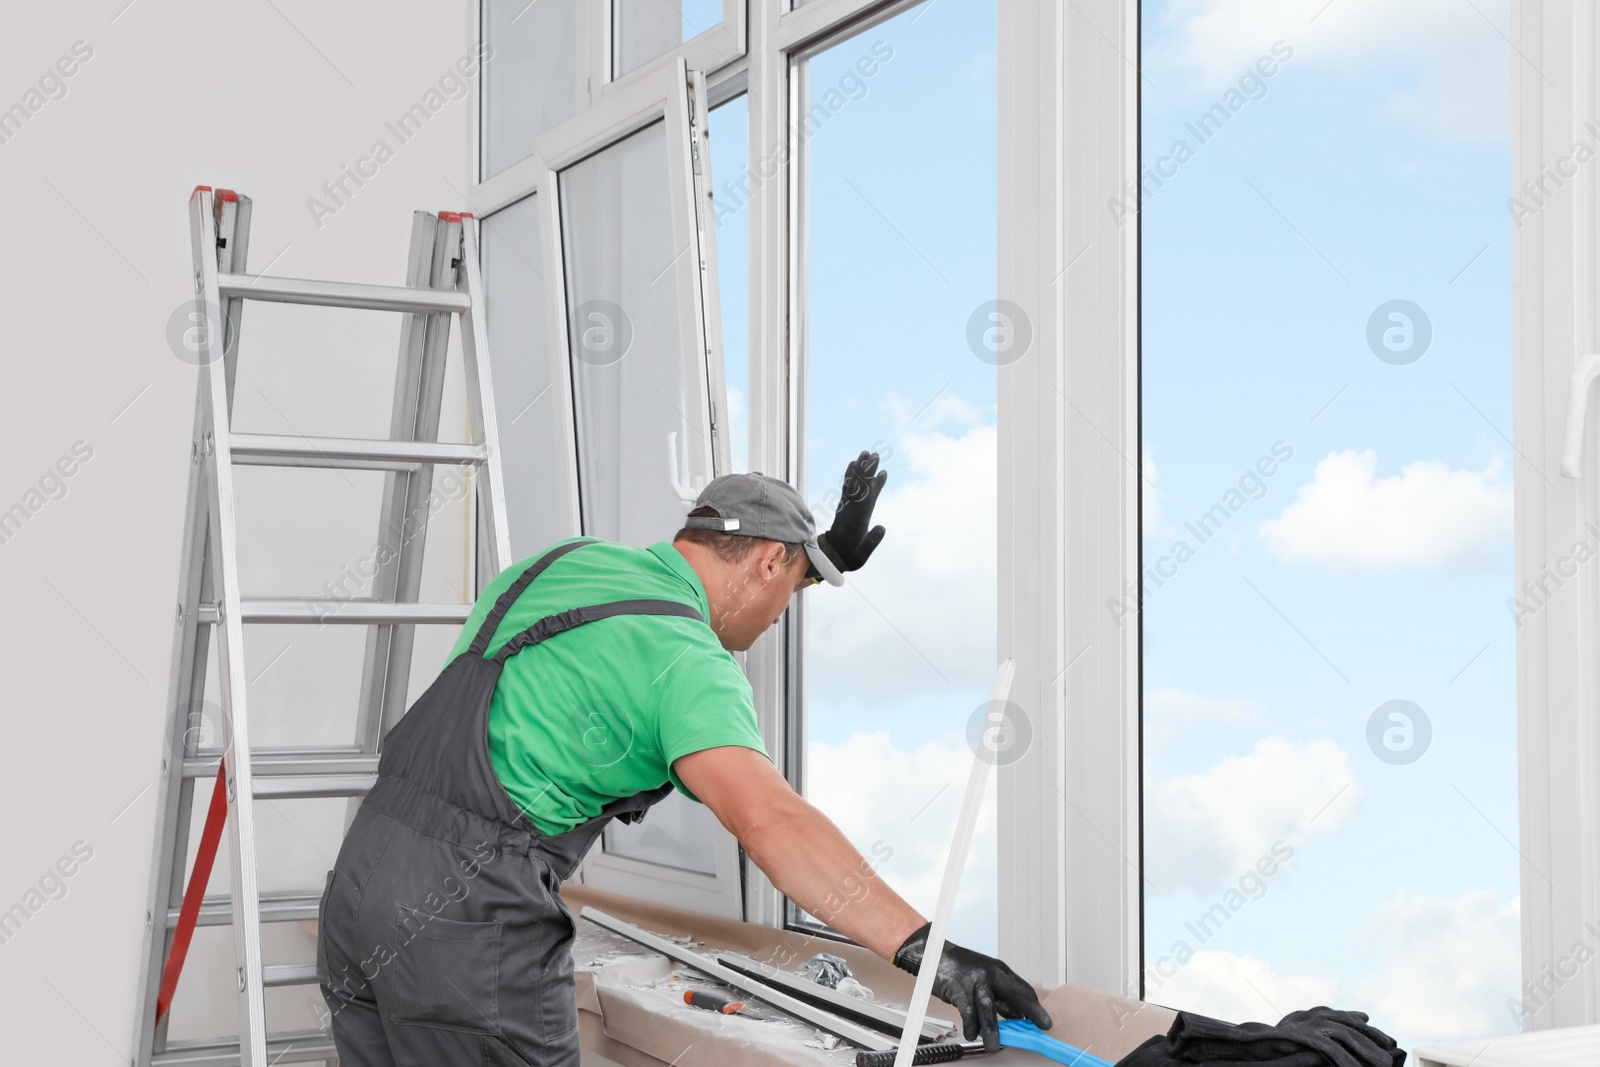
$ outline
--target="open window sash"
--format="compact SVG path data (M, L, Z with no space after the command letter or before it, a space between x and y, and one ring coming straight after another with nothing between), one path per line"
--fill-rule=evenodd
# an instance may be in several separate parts
M539 274L538 292L506 293L490 280L491 301L539 300L547 324L539 339L547 355L524 352L522 358L542 363L537 374L505 375L508 381L528 380L506 406L518 411L548 386L551 395L527 409L554 453L528 459L545 473L508 481L508 498L525 489L547 499L527 501L519 513L545 513L538 526L643 546L672 537L707 481L729 469L711 186L705 77L682 57L638 77L538 139L533 154L479 186L476 203L493 205L487 228L505 230L502 262L518 251L531 269L504 268L500 277ZM742 916L739 845L704 806L674 794L637 826L612 825L576 877L598 888L718 916Z

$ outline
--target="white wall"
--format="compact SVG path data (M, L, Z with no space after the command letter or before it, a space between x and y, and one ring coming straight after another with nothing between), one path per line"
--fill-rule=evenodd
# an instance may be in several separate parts
M471 177L472 99L448 100L414 139L402 146L383 126L415 103L473 46L473 4L338 4L285 0L237 5L164 0L101 0L89 5L12 5L0 46L0 109L18 102L79 41L93 53L0 149L0 197L6 216L0 279L7 318L0 434L0 512L22 502L50 467L82 440L93 455L0 548L0 676L3 680L0 804L9 816L0 866L0 912L24 901L53 864L80 842L93 854L0 950L7 1063L126 1064L132 1054L133 1010L165 710L186 463L197 373L168 349L168 318L190 291L186 197L195 183L235 188L256 199L250 266L278 274L400 282L412 209L460 208ZM294 410L332 416L349 406L386 413L392 381L347 360L342 348L322 356L342 373L325 392L305 376L276 379ZM397 149L392 160L318 228L305 201L382 137Z

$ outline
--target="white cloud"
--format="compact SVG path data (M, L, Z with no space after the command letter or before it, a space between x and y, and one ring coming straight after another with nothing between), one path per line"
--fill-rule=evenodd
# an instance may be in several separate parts
M1174 688L1148 690L1144 697L1144 716L1143 737L1146 745L1154 747L1169 745L1180 740L1183 725L1245 722L1257 717L1256 709L1242 701L1232 698L1207 697Z
M1332 833L1351 819L1359 809L1362 791L1354 781L1347 752L1330 738L1293 742L1281 736L1258 740L1249 755L1226 757L1201 773L1168 777L1147 769L1146 800L1146 869L1156 893L1184 887L1202 895L1211 895L1232 882L1281 840L1296 848L1312 835Z
M915 423L922 423L922 432L926 433L937 427L953 425L967 429L985 421L984 414L959 394L946 388L938 393L932 400L912 402L897 394L891 394L886 398L885 405L903 434ZM992 421L993 411L988 413Z
M1258 531L1281 560L1309 562L1331 567L1377 569L1477 562L1511 536L1512 490L1497 459L1480 472L1455 470L1438 461L1418 461L1406 465L1398 476L1378 477L1376 452L1345 450L1328 455L1318 463L1311 480L1299 488L1296 499L1277 517L1262 523Z
M1174 688L1161 688L1146 692L1144 703L1146 712L1169 716L1191 723L1218 723L1247 721L1255 717L1255 712L1246 702L1233 698L1208 697Z
M866 853L879 840L895 851L882 870L887 881L927 914L934 906L944 858L973 759L961 733L969 714L989 690L995 667L997 525L996 432L991 415L948 391L921 410L903 409L901 423L914 419L917 432L903 432L883 461L890 477L873 516L887 528L887 537L865 568L848 576L846 588L818 587L803 594L807 633L805 686L813 738L806 748L807 795ZM995 832L992 797L983 810L952 929L954 940L979 950L994 951L996 936ZM819 525L827 527L832 515L818 513Z
M1360 982L1355 1000L1371 1015L1386 1020L1404 1046L1516 1032L1506 1001L1521 998L1520 899L1504 902L1489 890L1471 890L1456 898L1427 897L1401 891L1380 906L1362 930L1363 936L1384 948L1385 968Z
M1158 19L1171 29L1171 40L1154 48L1147 68L1187 70L1194 93L1215 97L1234 84L1248 68L1279 39L1294 49L1290 69L1320 69L1358 77L1378 72L1392 80L1396 69L1411 76L1411 84L1388 100L1389 112L1437 134L1468 139L1504 138L1509 128L1509 33L1509 0L1484 0L1470 5L1451 0L1297 0L1172 0Z
M996 617L996 428L990 424L972 426L956 437L942 432L907 433L885 465L891 474L873 518L887 527L887 537L864 569L849 576L847 589L818 588L806 593L808 684L813 695L825 699L906 699L919 691L946 692L952 685L986 691L993 672ZM819 514L818 523L825 528L832 517Z
M1378 907L1362 928L1362 938L1382 946L1384 968L1361 979L1349 995L1338 978L1281 973L1265 960L1223 951L1201 950L1182 966L1160 960L1145 974L1149 1001L1233 1022L1278 1020L1283 1014L1323 1004L1362 1011L1405 1049L1438 1042L1516 1032L1505 1002L1520 996L1520 900L1503 901L1487 890L1471 890L1455 898L1428 897L1401 891Z
M1146 452L1142 455L1141 501L1142 513L1142 538L1150 538L1159 534L1162 515L1157 469L1153 454Z
M1146 998L1152 1002L1234 1023L1252 1021L1276 1022L1288 1013L1321 1005L1338 1007L1344 991L1341 981L1331 978L1279 973L1265 960L1218 950L1200 950L1169 978L1153 970L1147 972Z
M894 852L878 871L887 883L927 916L934 909L945 860L973 758L970 748L926 741L914 749L896 747L887 731L855 732L836 746L813 740L807 747L807 795L867 857L874 854L873 844L881 842ZM979 951L994 951L997 880L993 776L989 797L980 810L979 824L964 872L956 914L952 922L952 939Z

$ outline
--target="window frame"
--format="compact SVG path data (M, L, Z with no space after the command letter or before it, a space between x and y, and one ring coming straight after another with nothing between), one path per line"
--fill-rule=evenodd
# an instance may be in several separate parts
M1036 712L1036 741L1029 756L1000 775L1000 954L1041 986L1071 981L1134 996L1142 995L1140 638L1137 626L1117 629L1102 606L1140 575L1138 457L1140 444L1138 217L1119 229L1104 208L1139 175L1138 0L1077 0L1072 4L999 4L999 293L1031 316L1034 347L1001 377L999 514L1010 535L1000 559L998 655L1019 660L1014 701ZM804 194L798 160L783 152L795 114L794 56L874 17L890 17L900 0L815 0L799 8L780 0L723 1L730 50L715 54L706 34L620 78L610 79L610 0L582 0L584 105L578 116L539 139L533 155L473 187L468 200L484 215L532 193L541 196L544 269L562 279L557 170L662 116L666 99L656 80L679 56L707 72L712 106L745 91L749 96L749 465L799 482L803 417ZM1600 579L1589 577L1577 595L1518 631L1518 696L1524 976L1538 977L1580 936L1584 902L1600 891L1600 749L1583 719L1600 687L1578 644L1559 635L1600 630ZM1559 457L1572 353L1600 349L1594 262L1600 261L1595 175L1582 173L1569 203L1553 205L1513 233L1515 428L1520 454ZM1513 73L1512 185L1541 176L1546 149L1563 152L1596 105L1600 39L1595 16L1569 0L1531 0L1512 9L1512 40L1524 58ZM1548 492L1539 479L1519 479L1516 507L1516 581L1538 579L1547 557L1567 549L1581 518L1600 514L1600 460L1590 445L1590 471L1574 492ZM798 611L746 654L767 749L781 768L796 768ZM548 318L554 378L569 400L562 412L567 487L556 505L566 529L578 531L564 284L556 285ZM1600 988L1568 982L1529 1027L1600 1022ZM784 927L785 900L758 869L745 864L744 919ZM1567 892L1548 893L1533 864L1570 873ZM1558 92L1537 71L1547 66L1563 75ZM624 891L649 895L647 878Z
M999 655L1019 658L1017 702L1041 709L1035 750L998 779L1002 825L1027 827L1000 836L1000 950L1023 974L1041 985L1077 981L1124 993L1138 980L1140 911L1136 871L1139 839L1137 640L1120 635L1080 663L1069 643L1104 627L1091 608L1067 617L1068 579L1111 590L1137 575L1138 485L1092 431L1067 426L1068 398L1131 451L1137 448L1137 240L1102 221L1103 201L1137 173L1137 83L1123 57L1137 46L1137 0L1088 0L1067 12L1000 4L999 293L1036 313L1035 353L1001 381L1001 455L1024 459L999 473L1001 518L1033 509L1030 535L1010 540L1000 562ZM798 105L797 58L913 6L915 0L816 0L792 11L762 1L750 5L745 57L707 73L712 106L744 91L749 94L749 293L749 464L797 483L802 474L805 229L801 160L790 139ZM535 153L474 187L471 201L487 213L533 192L542 195L544 234L560 234L556 171L661 117L664 93L653 81L667 65L665 57L602 87L580 114L537 140ZM797 771L799 611L792 611L745 656L764 740L777 766ZM757 867L743 863L744 920L781 928L787 925L787 901ZM550 310L553 373L571 400L564 286L553 286L559 306ZM1069 908L1068 856L1079 887L1088 876L1110 909ZM1069 274L1061 248L1084 232L1098 234L1103 247ZM562 513L567 529L577 530L576 454L569 454ZM1067 375L1067 351L1096 352L1093 373ZM601 69L610 37L594 33L586 53L590 71ZM616 886L631 896L655 896L658 886L641 874ZM552 277L563 277L558 242L546 241L542 256ZM1074 671L1055 694L1040 662ZM1093 721L1066 720L1067 700L1098 710ZM1065 794L1055 788L1071 743L1075 770ZM1073 808L1094 813L1095 824L1068 825ZM1042 439L1057 443L1047 462L1030 454ZM1097 519L1105 525L1097 540L1076 540ZM562 439L572 442L570 402L563 413ZM1084 453L1070 468L1062 451L1070 444ZM1070 550L1080 557L1070 569L1060 562ZM1039 404L1038 390L1063 402Z
M1136 871L1139 839L1137 638L1114 632L1067 587L1112 591L1137 575L1138 484L1092 429L1068 424L1069 400L1130 453L1137 449L1137 242L1133 227L1119 233L1105 218L1103 203L1137 172L1137 83L1124 59L1138 44L1136 0L1088 0L1069 11L1000 4L999 294L1035 311L1034 351L1001 379L1000 515L1030 517L1026 536L1012 537L1000 562L999 655L1019 658L1017 703L1040 709L1035 750L998 777L1002 824L1016 828L1000 837L1000 952L1031 980L1047 985L1073 980L1121 992L1137 981L1140 913ZM793 11L765 2L750 5L747 55L708 74L713 105L743 90L749 93L750 243L749 465L797 481L802 474L804 209L801 163L789 137L800 95L792 81L797 57L912 6L904 0L814 0ZM579 115L539 138L533 155L474 187L471 201L489 213L532 192L541 196L545 234L560 234L557 170L663 116L665 58L602 87ZM781 768L796 767L798 612L792 612L748 652L746 662L767 749ZM783 928L786 900L756 867L742 865L745 920ZM557 383L571 396L564 288L554 285L550 346ZM568 452L561 521L577 531L576 455ZM1069 908L1068 856L1078 888L1088 879L1107 908ZM1092 239L1100 248L1066 273L1066 244ZM563 278L558 243L547 239L541 254L551 277ZM631 895L654 895L658 887L641 875L617 886ZM593 70L610 41L594 33L587 59ZM1067 351L1095 353L1093 368L1076 359L1068 375ZM1063 714L1068 704L1097 709L1093 718ZM562 439L572 442L570 401L563 412ZM1074 776L1058 792L1071 745ZM1092 813L1094 823L1068 821L1072 809ZM1069 662L1074 666L1059 691L1052 681ZM1096 637L1092 651L1074 663L1082 641ZM1049 456L1035 455L1040 440L1056 443Z
M1517 627L1517 685L1522 973L1525 981L1537 983L1569 964L1577 943L1593 946L1593 902L1600 893L1600 749L1593 724L1600 711L1600 668L1591 639L1600 629L1600 577L1591 566L1576 568L1571 594L1556 596ZM1532 216L1515 220L1511 228L1513 342L1513 437L1518 461L1514 474L1514 551L1517 597L1557 573L1576 541L1591 541L1588 525L1600 520L1600 461L1593 389L1589 393L1580 478L1559 475L1574 371L1582 356L1600 350L1600 188L1591 166L1582 167ZM1586 124L1600 119L1600 24L1592 7L1567 0L1529 0L1511 7L1512 76L1510 190L1544 182L1548 163L1567 155L1579 139L1592 143ZM1590 979L1557 983L1553 995L1529 995L1524 1030L1600 1023L1600 984ZM1528 457L1537 457L1549 483Z
M1001 375L999 509L1002 522L1025 513L1033 525L1007 542L1000 561L998 658L1019 658L1015 703L1040 710L1033 752L998 774L1000 954L1030 980L1046 986L1072 981L1137 996L1141 966L1139 688L1138 631L1119 632L1099 605L1140 573L1138 481L1121 456L1138 452L1138 250L1136 225L1119 232L1103 208L1138 172L1138 73L1123 57L1138 54L1138 0L1094 0L1069 6L999 4L999 296L1035 311L1034 352ZM803 485L806 215L802 144L751 198L751 461ZM814 0L778 15L758 4L751 21L751 170L760 164L759 146L784 143L797 126L805 56L915 5L898 0ZM751 651L750 670L770 750L792 776L798 769L801 606ZM759 870L746 871L747 920L789 927L788 903ZM1063 270L1087 241L1096 247L1074 273ZM782 352L782 367L758 366L760 351ZM1067 907L1085 885L1091 907ZM1054 441L1053 455L1041 456L1038 441ZM1066 707L1096 709L1068 719ZM1091 353L1070 365L1066 353ZM1119 443L1108 449L1099 429Z
M1031 980L1048 986L1072 981L1127 996L1141 994L1140 629L1118 626L1103 606L1140 575L1138 463L1139 443L1139 221L1119 227L1104 206L1138 178L1138 69L1138 0L1093 0L1075 5L1000 5L999 297L1022 307L1031 319L1033 349L1001 372L999 410L999 506L1001 527L1012 533L1000 560L999 655L1019 662L1012 700L1034 714L1035 746L1028 756L999 773L1000 953Z

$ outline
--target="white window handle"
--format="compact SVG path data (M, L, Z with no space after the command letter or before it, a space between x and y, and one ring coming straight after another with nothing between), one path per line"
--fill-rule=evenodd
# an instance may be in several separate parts
M1594 353L1579 359L1574 367L1570 389L1561 470L1563 476L1576 479L1581 476L1581 455L1585 432L1586 417L1589 404L1590 386L1600 374L1600 353Z
M697 499L706 482L705 476L693 476L688 484L684 484L680 477L680 463L678 443L678 433L674 431L667 434L669 473L671 486L676 495L684 502L692 505Z

